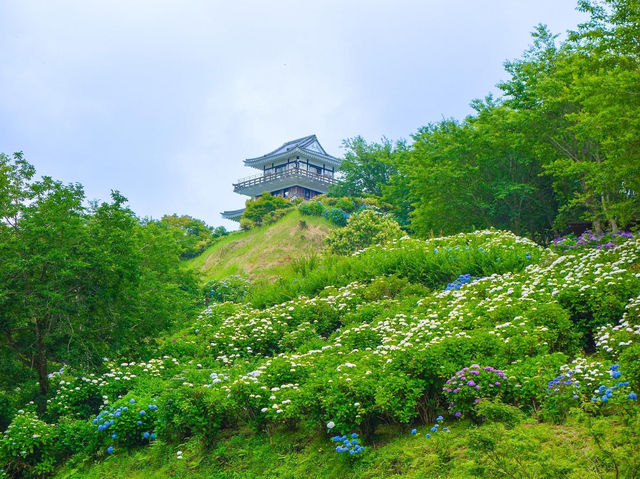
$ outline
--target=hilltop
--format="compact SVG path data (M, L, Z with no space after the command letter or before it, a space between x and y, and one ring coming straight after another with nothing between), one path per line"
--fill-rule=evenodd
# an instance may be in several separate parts
M328 220L320 216L303 216L294 208L272 225L256 227L248 231L233 232L210 247L199 256L187 262L188 268L196 271L202 280L221 279L230 275L247 275L250 279L267 278L273 279L295 259L305 258L320 252L323 247L323 241L333 227Z

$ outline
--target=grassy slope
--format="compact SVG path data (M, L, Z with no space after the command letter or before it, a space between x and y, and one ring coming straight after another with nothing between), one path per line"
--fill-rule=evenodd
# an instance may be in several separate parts
M275 224L246 231L234 232L209 248L201 255L188 262L188 267L196 270L203 280L220 279L233 274L247 274L251 279L277 277L280 270L291 263L292 259L305 257L322 248L323 241L332 227L324 217L303 217L297 210L293 210ZM300 228L300 220L306 221L307 228Z
M311 439L295 432L273 432L270 439L266 434L245 430L228 431L217 438L215 444L208 449L195 440L177 447L158 442L151 447L120 453L101 461L89 461L85 464L69 464L57 472L56 479L88 479L129 478L133 479L188 478L196 479L213 478L360 478L365 479L399 477L407 478L530 477L555 477L560 469L565 477L573 479L612 477L609 473L600 476L590 463L597 449L583 425L575 423L559 426L527 422L507 431L500 425L481 426L477 432L495 439L497 448L495 454L477 451L469 441L469 425L465 423L450 425L451 433L441 432L429 439L423 437L428 428L424 425L414 437L407 432L389 428L378 433L373 448L369 446L365 454L357 458L334 452L334 444L320 434ZM183 459L177 459L176 450L183 451Z

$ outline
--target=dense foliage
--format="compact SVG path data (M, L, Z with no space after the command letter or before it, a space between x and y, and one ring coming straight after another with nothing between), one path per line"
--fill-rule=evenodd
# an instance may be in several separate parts
M461 121L448 119L426 125L413 134L411 145L400 143L394 148L387 139L379 143L368 143L359 137L347 141L343 180L334 190L355 195L377 195L389 202L400 224L423 236L494 227L545 240L551 239L555 231L564 231L568 222L589 221L597 234L631 226L640 219L640 145L640 57L637 50L640 33L640 8L636 0L580 0L577 7L591 17L561 42L544 26L537 27L533 34L533 45L518 59L506 62L505 68L509 78L498 86L503 96L473 101L474 114Z
M280 196L273 196L267 192L256 198L250 199L246 201L246 206L240 221L241 228L247 230L258 226L271 224L279 219L285 214L287 209L291 208L293 205L290 201Z
M383 244L391 240L399 238L404 235L401 228L392 217L378 213L373 210L366 209L352 215L344 228L333 230L326 239L327 246L329 251L338 254L346 255L376 244Z
M0 270L0 351L12 360L2 372L2 382L9 387L13 378L20 379L22 367L33 370L37 375L42 401L49 391L50 362L86 366L102 363L102 357L125 352L135 355L143 354L148 342L177 319L183 319L193 312L197 295L195 279L180 268L178 244L156 222L140 222L126 205L126 198L116 192L112 193L112 203L95 203L86 208L82 187L76 184L66 185L47 177L35 181L35 169L17 154L12 157L0 156L0 254L2 266Z
M199 255L206 249L213 244L216 239L227 235L228 233L223 226L214 228L208 225L203 221L187 215L179 216L175 214L163 216L159 223L163 226L167 227L174 235L176 241L179 245L181 249L181 256L183 259L192 258Z

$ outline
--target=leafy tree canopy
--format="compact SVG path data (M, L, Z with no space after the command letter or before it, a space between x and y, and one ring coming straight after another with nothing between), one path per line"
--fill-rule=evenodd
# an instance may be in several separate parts
M383 186L389 183L392 176L397 173L396 156L405 149L404 143L400 142L394 146L388 139L383 138L381 143L367 143L361 136L345 140L342 145L347 151L340 167L340 171L344 175L342 181L338 184L331 187L330 196L361 196L372 195L381 196Z
M95 203L87 208L83 188L78 184L64 184L49 177L36 180L34 168L18 152L12 156L0 155L0 260L3 266L0 270L0 348L8 350L26 367L37 372L41 396L47 396L49 362L82 365L102 362L102 358L134 347L136 356L144 352L145 343L176 320L193 311L198 293L194 278L179 267L179 244L155 222L141 223L126 205L126 197L112 191L111 202Z
M206 224L203 220L197 219L187 215L179 216L175 214L162 216L160 223L171 231L181 248L181 258L192 258L199 255L215 241L215 239L228 234L225 228L221 226L214 228Z

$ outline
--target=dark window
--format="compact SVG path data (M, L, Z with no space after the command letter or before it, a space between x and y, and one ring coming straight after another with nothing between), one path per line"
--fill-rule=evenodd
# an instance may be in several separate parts
M308 200L309 198L310 200L310 190L309 190L305 188L304 191L304 198Z

